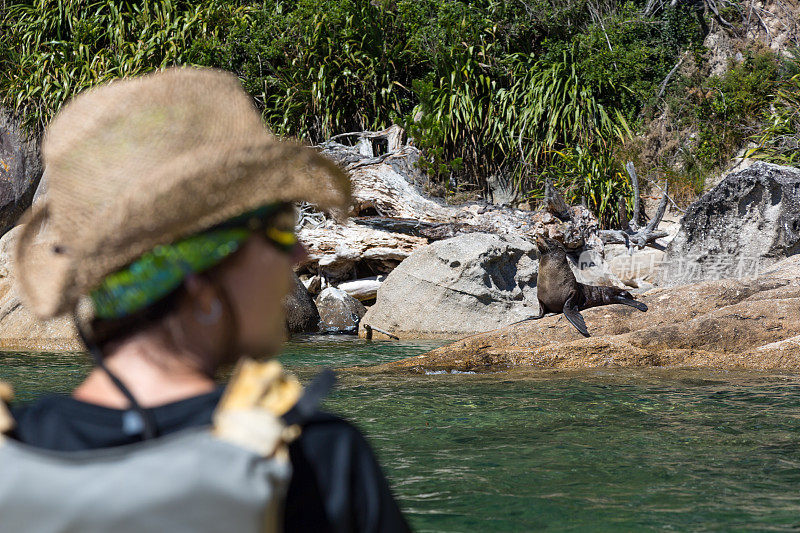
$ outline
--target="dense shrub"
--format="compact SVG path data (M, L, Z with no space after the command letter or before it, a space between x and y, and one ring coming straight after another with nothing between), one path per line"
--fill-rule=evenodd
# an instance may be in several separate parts
M211 31L207 22L224 10L230 18L242 10L236 6L214 1L199 5L184 1L107 2L103 1L35 0L26 3L9 2L0 25L0 94L4 103L13 107L23 116L28 127L39 131L61 105L76 93L95 84L119 77L139 74L150 70L189 62L189 51L194 40Z
M695 104L695 111L700 131L696 156L702 165L707 168L717 167L727 162L730 157L757 128L763 111L773 99L780 74L780 62L778 57L770 51L749 52L741 63L731 64L726 74L709 78L705 84L691 94Z
M783 65L782 79L776 83L776 99L768 106L762 106L764 110L763 125L760 131L751 137L751 141L756 142L756 147L749 151L749 156L780 164L794 166L800 166L800 65L798 61L799 52L795 50L790 58Z
M337 133L385 127L411 109L411 95L405 84L410 85L411 52L394 12L382 10L366 0L318 1L300 0L291 9L278 2L248 7L248 20L238 17L218 22L220 29L194 43L191 53L192 63L223 67L236 72L263 109L265 120L277 133L299 137L317 143Z
M662 9L654 18L641 15L645 1L549 0L294 0L111 1L83 0L9 0L0 13L0 100L24 116L28 126L38 132L66 100L77 92L105 80L179 64L213 65L236 73L261 110L266 123L276 132L316 143L338 133L402 124L426 156L424 164L442 192L485 191L487 176L502 174L516 185L522 197L538 198L545 174L552 176L574 199L584 197L608 225L619 200L630 193L620 156L633 132L654 105L661 82L684 50L697 48L703 36L696 12L680 4ZM738 128L762 111L771 93L757 82L759 76L774 78L770 60L753 55L728 78L708 81L709 96L697 97L695 117L704 124L698 158L705 167L721 159L729 148L743 139Z

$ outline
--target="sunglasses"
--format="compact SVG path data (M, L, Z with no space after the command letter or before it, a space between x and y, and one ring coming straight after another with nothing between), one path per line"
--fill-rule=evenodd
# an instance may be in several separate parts
M254 233L258 234L281 252L290 253L295 250L299 242L295 231L296 213L291 204L283 204L277 208L265 213L261 209L249 214L245 226Z
M273 226L267 226L263 228L261 235L263 237L271 244L279 250L285 253L290 253L294 251L299 242L298 238L293 229L289 230L280 229Z

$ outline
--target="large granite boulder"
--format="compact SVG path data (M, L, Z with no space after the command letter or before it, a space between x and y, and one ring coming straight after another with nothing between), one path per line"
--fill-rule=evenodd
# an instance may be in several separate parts
M366 309L362 303L339 288L327 287L317 297L316 302L323 328L328 332L356 333L361 319L366 314Z
M14 225L21 215L30 205L42 174L42 165L37 142L26 137L21 128L19 123L8 110L0 106L0 234L5 233Z
M667 288L655 288L638 297L650 307L646 314L619 304L586 309L582 313L592 337L585 338L560 314L472 336L419 356L374 367L370 371L471 371L513 369L568 369L598 367L694 367L800 371L800 255L795 255L778 263L754 279L725 279Z
M668 246L660 281L664 285L676 285L714 279L753 277L774 263L800 251L800 169L758 162L743 170L731 173L689 207L683 218L679 232Z
M436 242L416 251L391 272L379 289L376 301L361 321L361 335L365 324L385 330L402 338L451 338L477 332L488 331L537 314L536 284L538 264L534 245L523 239L480 233L474 233Z
M287 329L291 333L317 332L319 328L320 316L313 298L305 286L295 273L293 274L294 282L292 292L284 299L284 308L286 316Z

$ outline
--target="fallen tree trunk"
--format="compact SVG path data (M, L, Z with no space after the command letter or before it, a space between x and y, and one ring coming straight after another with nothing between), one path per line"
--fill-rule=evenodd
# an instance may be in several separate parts
M634 210L633 217L627 224L625 228L617 230L601 230L597 233L604 244L625 244L631 251L633 248L640 249L648 245L663 251L664 247L655 242L657 239L668 236L667 232L657 230L658 225L661 221L664 215L669 201L667 183L663 186L662 195L658 208L652 219L641 229L638 225L640 213L640 195L637 175L633 163L628 161L626 167L632 182L634 193Z
M359 271L380 274L389 272L416 249L429 243L425 238L378 230L349 222L345 224L338 224L328 220L325 225L316 227L303 227L299 232L299 239L307 246L309 253L308 258L300 264L298 273L321 274L333 284L354 279L358 276Z
M372 300L376 298L377 292L386 276L374 276L372 277L341 283L337 287L342 290L352 297L362 302Z
M539 231L561 241L572 250L587 245L595 250L603 246L597 236L597 219L583 206L568 206L561 199L563 221L543 211L534 213L512 208L501 208L477 202L461 206L451 206L424 194L419 185L425 179L418 167L420 152L416 147L402 144L403 132L398 126L379 132L348 133L336 136L318 147L322 153L347 170L351 178L353 202L348 223L338 224L303 205L299 235L310 251L309 259L301 266L299 274L320 275L333 285L359 278L388 273L414 250L431 242L456 236L476 232L515 236L533 236Z

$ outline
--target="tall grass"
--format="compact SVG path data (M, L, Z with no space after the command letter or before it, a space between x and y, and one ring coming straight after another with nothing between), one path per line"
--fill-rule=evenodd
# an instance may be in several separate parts
M796 167L800 166L800 74L796 74L782 84L777 93L776 102L766 111L763 129L757 134L751 137L752 141L756 142L757 146L748 152L748 156L774 163Z
M417 128L432 136L425 141L443 148L435 153L440 159L460 162L459 167L453 168L442 165L434 168L441 172L457 173L460 169L477 187L481 186L480 177L499 172L505 173L520 191L526 191L531 198L541 193L544 181L540 172L544 169L562 183L588 197L601 218L607 218L613 210L612 199L625 192L626 179L613 155L613 146L633 136L627 121L618 110L607 110L597 95L610 88L582 83L571 54L565 52L560 61L549 63L535 60L532 56L515 55L507 62L505 74L488 64L492 46L488 45L463 48L453 62L457 67L439 79L437 85L422 89L423 99L414 112L422 116Z
M455 171L463 179L480 188L485 177L503 167L509 154L507 124L497 108L497 91L503 87L504 80L497 77L487 62L491 56L491 44L454 47L446 58L444 73L433 83L416 83L413 88L421 101L412 112L416 122L409 130L419 138L424 148L428 148L438 160L452 164L439 166L438 171Z
M559 147L578 147L585 148L597 145L599 140L623 140L631 134L627 121L618 110L608 110L600 101L597 95L615 90L609 84L587 85L578 75L572 55L565 52L560 60L549 65L538 62L531 63L530 58L518 58L514 66L514 84L506 91L501 91L497 94L513 136L521 141L517 145L523 148L524 157L536 163L546 162L553 150Z
M264 77L263 99L265 120L277 132L304 138L312 142L320 142L338 133L383 128L396 121L405 111L402 99L410 93L397 78L408 52L407 43L388 39L386 35L394 25L394 16L390 13L384 14L370 2L361 0L343 18L326 11L315 12L308 32L291 32L291 43L283 50L289 57L285 63L273 62L270 74Z
M139 74L155 69L189 62L188 52L194 39L208 31L209 14L220 10L237 11L246 17L246 10L213 0L200 4L170 0L127 2L60 0L35 0L29 4L11 4L6 8L0 30L7 40L0 56L0 94L22 116L27 127L40 131L62 104L78 92L99 83L121 77Z

